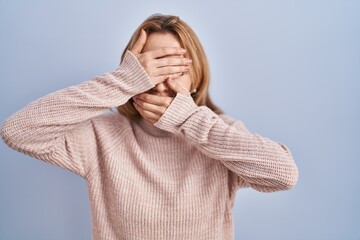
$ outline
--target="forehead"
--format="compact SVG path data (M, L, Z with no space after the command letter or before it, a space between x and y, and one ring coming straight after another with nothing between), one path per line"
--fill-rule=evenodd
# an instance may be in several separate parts
M152 32L154 33L150 33L147 37L147 39L143 50L146 51L153 50L157 48L166 47L181 47L180 43L177 38L173 33L165 32Z

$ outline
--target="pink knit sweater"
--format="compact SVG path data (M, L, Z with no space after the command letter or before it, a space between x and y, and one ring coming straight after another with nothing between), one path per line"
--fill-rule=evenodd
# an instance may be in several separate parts
M232 240L234 236L232 209L236 191L241 188L250 187L261 192L270 192L288 190L295 186L298 178L298 169L287 146L250 132L246 128L240 120L235 120L224 114L218 115L206 106L197 106L190 95L177 94L164 114L154 125L144 119L132 122L119 113L105 110L124 104L133 96L154 87L153 83L134 55L127 50L124 60L117 69L76 85L56 91L30 103L22 109L8 117L1 126L1 137L8 146L25 154L68 170L86 179L91 206L92 226L92 240L147 240L168 240L173 239L200 240L205 239Z

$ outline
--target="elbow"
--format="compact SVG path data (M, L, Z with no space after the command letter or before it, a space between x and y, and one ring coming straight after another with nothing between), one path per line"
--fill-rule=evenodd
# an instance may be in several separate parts
M294 163L290 172L288 176L288 179L287 183L286 188L285 190L289 190L295 187L299 179L299 172L298 167L294 164L296 163Z
M10 125L8 121L6 120L1 124L0 129L0 135L3 140L6 144L8 144L10 136L9 137L10 133L9 135L10 129Z
M282 185L283 185L283 189L281 190L290 190L294 188L297 184L299 176L299 174L297 166L294 164L290 171L288 175L286 175L285 180Z
M7 119L1 124L0 129L0 135L4 142L6 144L10 147L14 149L22 142L24 141L24 137L23 130L16 130L17 126L17 123L10 117Z
M294 164L293 163L289 169L288 167L288 170L286 174L274 175L273 176L271 180L270 179L264 180L263 184L251 184L254 189L260 192L274 192L290 190L294 188L297 184L299 176L298 167Z
M297 165L296 165L291 152L287 146L283 144L279 143L282 148L284 149L286 157L285 158L283 161L288 163L288 165L286 173L283 177L282 186L283 186L283 190L289 190L295 187L298 181L299 175L299 173Z
M299 172L297 167L295 163L293 161L292 163L289 167L287 173L283 175L282 176L278 182L279 190L290 190L294 188L297 184L299 176Z

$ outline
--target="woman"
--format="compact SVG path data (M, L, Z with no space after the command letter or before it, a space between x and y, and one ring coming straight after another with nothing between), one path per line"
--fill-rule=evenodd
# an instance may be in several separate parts
M155 14L145 20L134 33L122 56L122 61L117 69L76 85L49 94L31 103L5 120L1 128L1 136L10 147L25 154L71 171L83 177L87 183L92 213L93 239L222 239L234 239L232 210L236 191L241 188L250 187L260 192L274 192L294 188L298 178L298 171L288 148L284 145L248 131L242 122L226 115L211 102L209 95L209 69L204 51L198 39L189 26L176 16ZM105 111L114 107L119 107L117 112Z

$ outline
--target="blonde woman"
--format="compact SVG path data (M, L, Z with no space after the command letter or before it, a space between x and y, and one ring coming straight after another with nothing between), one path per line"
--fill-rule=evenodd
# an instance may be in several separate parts
M143 239L163 240L176 239L210 239L229 240L234 238L232 209L236 191L242 188L250 187L260 192L272 192L292 189L298 180L298 170L288 146L250 132L241 121L228 116L212 103L209 94L209 68L205 53L198 38L189 26L177 16L155 14L146 19L134 33L122 56L120 64L116 69L83 82L49 94L29 104L6 119L1 128L1 136L7 145L20 152L78 174L86 180L91 205L92 221L92 238L96 240ZM106 111L114 108L118 111Z

